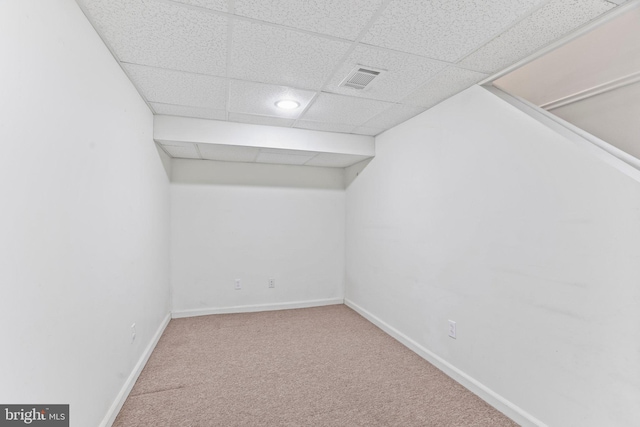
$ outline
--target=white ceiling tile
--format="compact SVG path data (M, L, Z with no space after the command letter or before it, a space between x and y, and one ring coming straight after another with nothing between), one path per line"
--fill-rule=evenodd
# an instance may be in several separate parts
M291 150L264 150L263 148L260 152L255 162L262 163L283 164L298 165L302 165L314 157L318 153L312 152L306 152Z
M270 126L291 127L295 121L294 119L286 119L274 117L254 115L235 113L230 112L228 116L229 121Z
M430 60L426 58L406 53L385 50L363 45L358 45L341 67L334 75L329 83L324 89L325 91L366 98L395 102L407 95L445 67L443 63ZM338 86L356 66L372 67L379 70L386 70L376 77L366 89L361 90Z
M361 125L372 117L380 113L393 104L391 103L382 101L351 97L340 95L321 93L301 118L306 121L310 121L342 124Z
M371 127L376 127L386 129L393 127L423 112L427 108L400 104L396 104L365 123L364 126Z
M232 145L212 144L198 144L198 147L203 159L223 161L244 162L254 162L260 151L260 149L256 147L252 147Z
M304 109L315 94L315 92L267 84L235 80L229 81L229 111L232 112L280 117L287 118L297 118ZM300 107L292 110L287 110L281 109L275 106L276 100L289 99L294 100L300 103Z
M129 64L123 64L131 79L146 99L151 102L216 109L226 109L226 79L217 77L161 69Z
M307 1L273 0L269 1L259 0L235 0L235 13L260 20L348 39L355 40L359 33L366 25L378 8L383 4L384 0L323 0Z
M276 84L299 88L314 89L320 89L350 45L350 44L276 27L238 20L233 23L232 49L228 76L237 79Z
M156 114L190 117L220 120L226 120L226 111L221 109L214 109L193 107L158 103L150 103Z
M226 70L227 30L228 18L174 4L150 0L80 0L86 7L95 25L121 61L126 62L214 75L224 75Z
M228 4L227 0L172 0L181 3L191 5L224 12L228 11Z
M308 166L327 167L346 167L352 165L368 158L371 156L356 155L333 153L320 153L305 164Z
M508 27L544 0L429 0L392 0L380 17L372 26L362 42L447 61L454 62L475 49Z
M354 125L343 124L335 123L328 123L308 121L298 120L293 127L298 128L313 130L335 132L350 133L354 127Z
M467 57L460 64L470 68L490 72L498 71L526 56L602 14L616 5L604 0L554 0L538 10Z
M176 158L197 159L201 158L197 150L195 145L190 143L183 143L174 142L170 143L163 143L161 144L165 151L172 157Z
M403 104L429 108L449 97L471 86L481 80L488 76L485 74L453 67L449 67L400 102L404 103Z
M361 126L360 127L356 127L352 132L352 133L356 134L372 136L375 136L383 132L385 129L375 127L371 127Z

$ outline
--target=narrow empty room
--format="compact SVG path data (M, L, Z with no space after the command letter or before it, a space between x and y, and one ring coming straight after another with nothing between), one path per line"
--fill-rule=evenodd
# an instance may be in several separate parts
M451 426L625 427L640 425L640 127L640 0L299 0L8 0L0 2L2 153L0 157L0 329L0 425L97 427L194 426Z

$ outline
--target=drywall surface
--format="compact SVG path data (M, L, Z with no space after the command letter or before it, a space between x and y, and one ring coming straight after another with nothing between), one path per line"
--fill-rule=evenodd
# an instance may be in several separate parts
M171 206L172 239L171 272L173 312L217 310L232 307L278 304L343 298L344 266L344 229L345 213L342 169L173 159L172 163ZM234 290L236 278L241 280L241 290ZM275 279L275 288L268 288L268 279Z
M365 167L347 168L346 299L358 305L548 426L635 426L640 418L640 285L640 184L476 85L376 138L376 157ZM448 319L457 322L457 340L448 337Z
M638 82L566 105L554 109L550 112L592 134L618 148L640 159L640 82Z
M0 161L0 329L2 340L0 355L0 402L4 404L70 404L70 426L99 426L169 310L169 182L152 139L152 114L73 0L25 0L0 2L0 53L3 59L0 104L0 132L3 149ZM131 326L135 321L137 337L132 343Z

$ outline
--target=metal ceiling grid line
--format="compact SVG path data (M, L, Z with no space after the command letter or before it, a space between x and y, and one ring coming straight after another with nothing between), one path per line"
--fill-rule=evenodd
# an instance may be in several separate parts
M459 58L455 63L458 64L482 48L487 44L491 42L523 21L528 18L551 2L556 0L546 0L541 2L537 5L533 7L526 13L521 17L508 25L499 32L486 40L471 51ZM472 71L477 71L482 72L484 71L472 69Z
M343 38L331 35L298 28L262 20L227 12L211 9L205 7L178 2L173 0L152 0L158 2L178 6L206 13L244 21L277 28L281 28L299 33L321 37L330 40L349 43L353 42L353 40Z
M98 28L86 9L83 4L81 4L79 0L76 0L76 3L95 31L116 62L132 84L136 90L151 112L154 116L156 113L150 103L135 84L134 85L131 77L127 71L123 66L123 64L115 53L113 49L106 39L102 32L98 30Z
M226 62L226 66L225 75L227 79L226 86L227 91L226 98L225 118L227 121L229 117L230 103L230 93L229 74L229 70L231 59L232 42L234 22L232 19L229 19L227 30L227 43ZM228 9L229 13L233 14L234 8L234 0L228 0Z
M363 28L339 61L321 87L307 105L305 109L300 114L292 126L294 128L298 121L304 118L304 116L309 109L315 102L318 97L324 90L336 73L346 61L360 42L360 41L367 33L373 24L384 11L392 0L385 0L383 4L379 8L372 16L367 24Z
M607 12L565 34L559 38L540 48L531 54L519 60L497 72L493 73L483 80L477 83L481 85L489 84L498 79L564 45L586 33L603 25L615 18L627 12L640 6L640 0L630 0L619 6L614 7ZM613 3L606 0L607 3Z

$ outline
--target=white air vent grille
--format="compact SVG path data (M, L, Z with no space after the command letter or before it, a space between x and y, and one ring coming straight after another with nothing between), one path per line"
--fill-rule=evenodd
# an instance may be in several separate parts
M358 89L363 89L367 87L382 71L360 67L356 67L355 69L351 71L347 77L339 85L343 87L348 87Z

